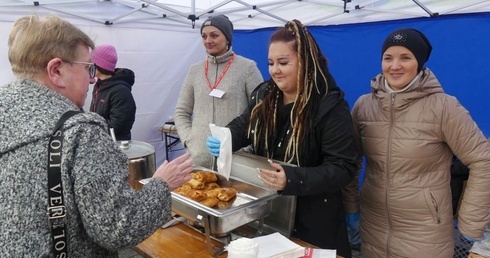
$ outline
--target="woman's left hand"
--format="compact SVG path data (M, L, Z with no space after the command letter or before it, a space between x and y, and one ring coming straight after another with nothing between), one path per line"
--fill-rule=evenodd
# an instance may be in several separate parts
M271 189L278 191L280 191L284 189L286 185L286 175L282 166L276 163L270 162L270 164L275 170L262 169L258 168L258 177L262 180L265 185Z

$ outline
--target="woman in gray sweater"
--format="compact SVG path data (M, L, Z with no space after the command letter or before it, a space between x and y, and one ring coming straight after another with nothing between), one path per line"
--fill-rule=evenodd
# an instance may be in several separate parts
M204 23L201 28L202 39L208 55L207 59L192 65L187 75L179 97L174 116L175 122L179 136L184 146L188 148L196 165L211 168L213 164L213 158L208 152L206 146L206 138L210 133L209 124L212 123L218 126L224 126L241 113L246 108L251 91L262 82L263 78L254 61L245 58L234 53L231 46L232 40L233 26L226 16L222 15L209 17Z
M67 111L79 111L85 102L89 83L94 83L95 67L90 58L90 48L94 47L93 41L81 30L56 16L51 16L41 19L36 16L27 16L17 19L8 40L9 56L13 71L18 80L0 87L0 207L0 257L117 257L118 248L133 246L144 240L163 224L171 215L171 196L170 191L191 178L192 162L186 154L170 162L165 162L155 173L152 180L139 191L133 190L128 183L128 158L109 137L104 119L95 113L79 113L64 122L64 132L58 141L63 143L60 151L52 152L48 160L48 145L59 150L59 145L48 143L59 118ZM60 185L56 184L48 189L48 161L58 160L59 173L54 178L60 180L63 194L59 194ZM61 217L49 220L56 222L55 228L51 228L47 214L49 202L54 208L50 214ZM52 192L58 193L54 198Z

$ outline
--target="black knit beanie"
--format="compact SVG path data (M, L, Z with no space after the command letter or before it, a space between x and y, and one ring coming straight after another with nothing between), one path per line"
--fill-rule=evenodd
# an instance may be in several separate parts
M382 46L381 53L381 57L387 49L392 46L401 46L405 47L411 51L414 55L418 63L418 71L420 71L425 63L429 58L430 54L432 50L432 46L426 36L421 32L415 29L399 29L391 33L385 40Z
M229 42L229 46L233 45L232 44L233 32L233 25L227 16L221 14L219 15L209 17L202 25L201 28L201 34L204 27L209 26L213 26L217 28L224 34L226 38Z

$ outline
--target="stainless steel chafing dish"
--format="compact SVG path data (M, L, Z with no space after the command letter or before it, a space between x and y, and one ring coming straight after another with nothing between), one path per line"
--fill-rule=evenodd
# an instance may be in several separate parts
M274 191L265 186L257 176L256 168L267 168L272 169L265 158L243 152L236 152L232 158L232 164L230 180L226 180L224 176L218 175L218 184L223 187L233 187L238 190L238 194L232 205L226 209L210 208L186 197L172 191L172 211L188 220L188 225L198 226L202 227L206 236L206 240L210 254L217 256L224 250L221 249L215 250L211 243L211 237L222 235L226 235L240 227L247 224L259 232L266 233L279 232L288 237L290 236L294 219L295 201L295 197L287 196L280 196ZM195 170L209 170L204 168L196 167ZM230 239L225 237L225 245Z
M271 211L268 216L265 217L263 223L251 223L248 225L259 230L264 234L268 234L278 232L289 238L291 235L293 230L296 206L296 196L285 196L281 195L273 199L271 204L272 206ZM231 171L231 174L252 184L267 188L254 172L258 168L266 168L273 169L271 168L267 159L263 157L239 151L233 154L233 159ZM280 161L272 160L276 163L278 163L284 166L294 166L296 165L288 164Z
M209 229L216 234L224 234L229 232L234 229L252 221L262 218L270 213L271 208L271 204L270 200L274 199L277 195L274 191L256 186L243 181L237 178L231 177L228 182L222 175L218 175L218 184L222 187L233 187L238 190L237 196L232 201L231 206L225 209L210 208L177 193L172 192L172 208L173 212L194 222L202 222L207 217L209 221ZM207 170L202 168L196 168L196 170ZM205 227L208 225L201 225Z

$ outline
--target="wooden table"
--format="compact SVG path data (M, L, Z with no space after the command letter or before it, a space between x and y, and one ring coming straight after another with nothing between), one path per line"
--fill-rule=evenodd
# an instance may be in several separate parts
M165 229L158 229L155 233L135 247L133 247L133 250L145 258L153 258L166 257L171 258L175 257L182 258L209 258L213 256L208 252L208 248L205 240L206 236L184 224L181 223ZM312 245L296 239L290 239L299 245L307 247L312 247ZM220 247L224 244L213 239L212 241L214 246ZM218 256L219 258L227 257L227 253L225 252Z
M209 254L207 245L205 241L206 236L184 224L181 223L164 229L158 229L155 233L132 249L145 258L168 257L197 258L201 257L206 258L213 257ZM223 246L223 244L213 239L212 241L214 246ZM227 257L225 253L218 257Z

